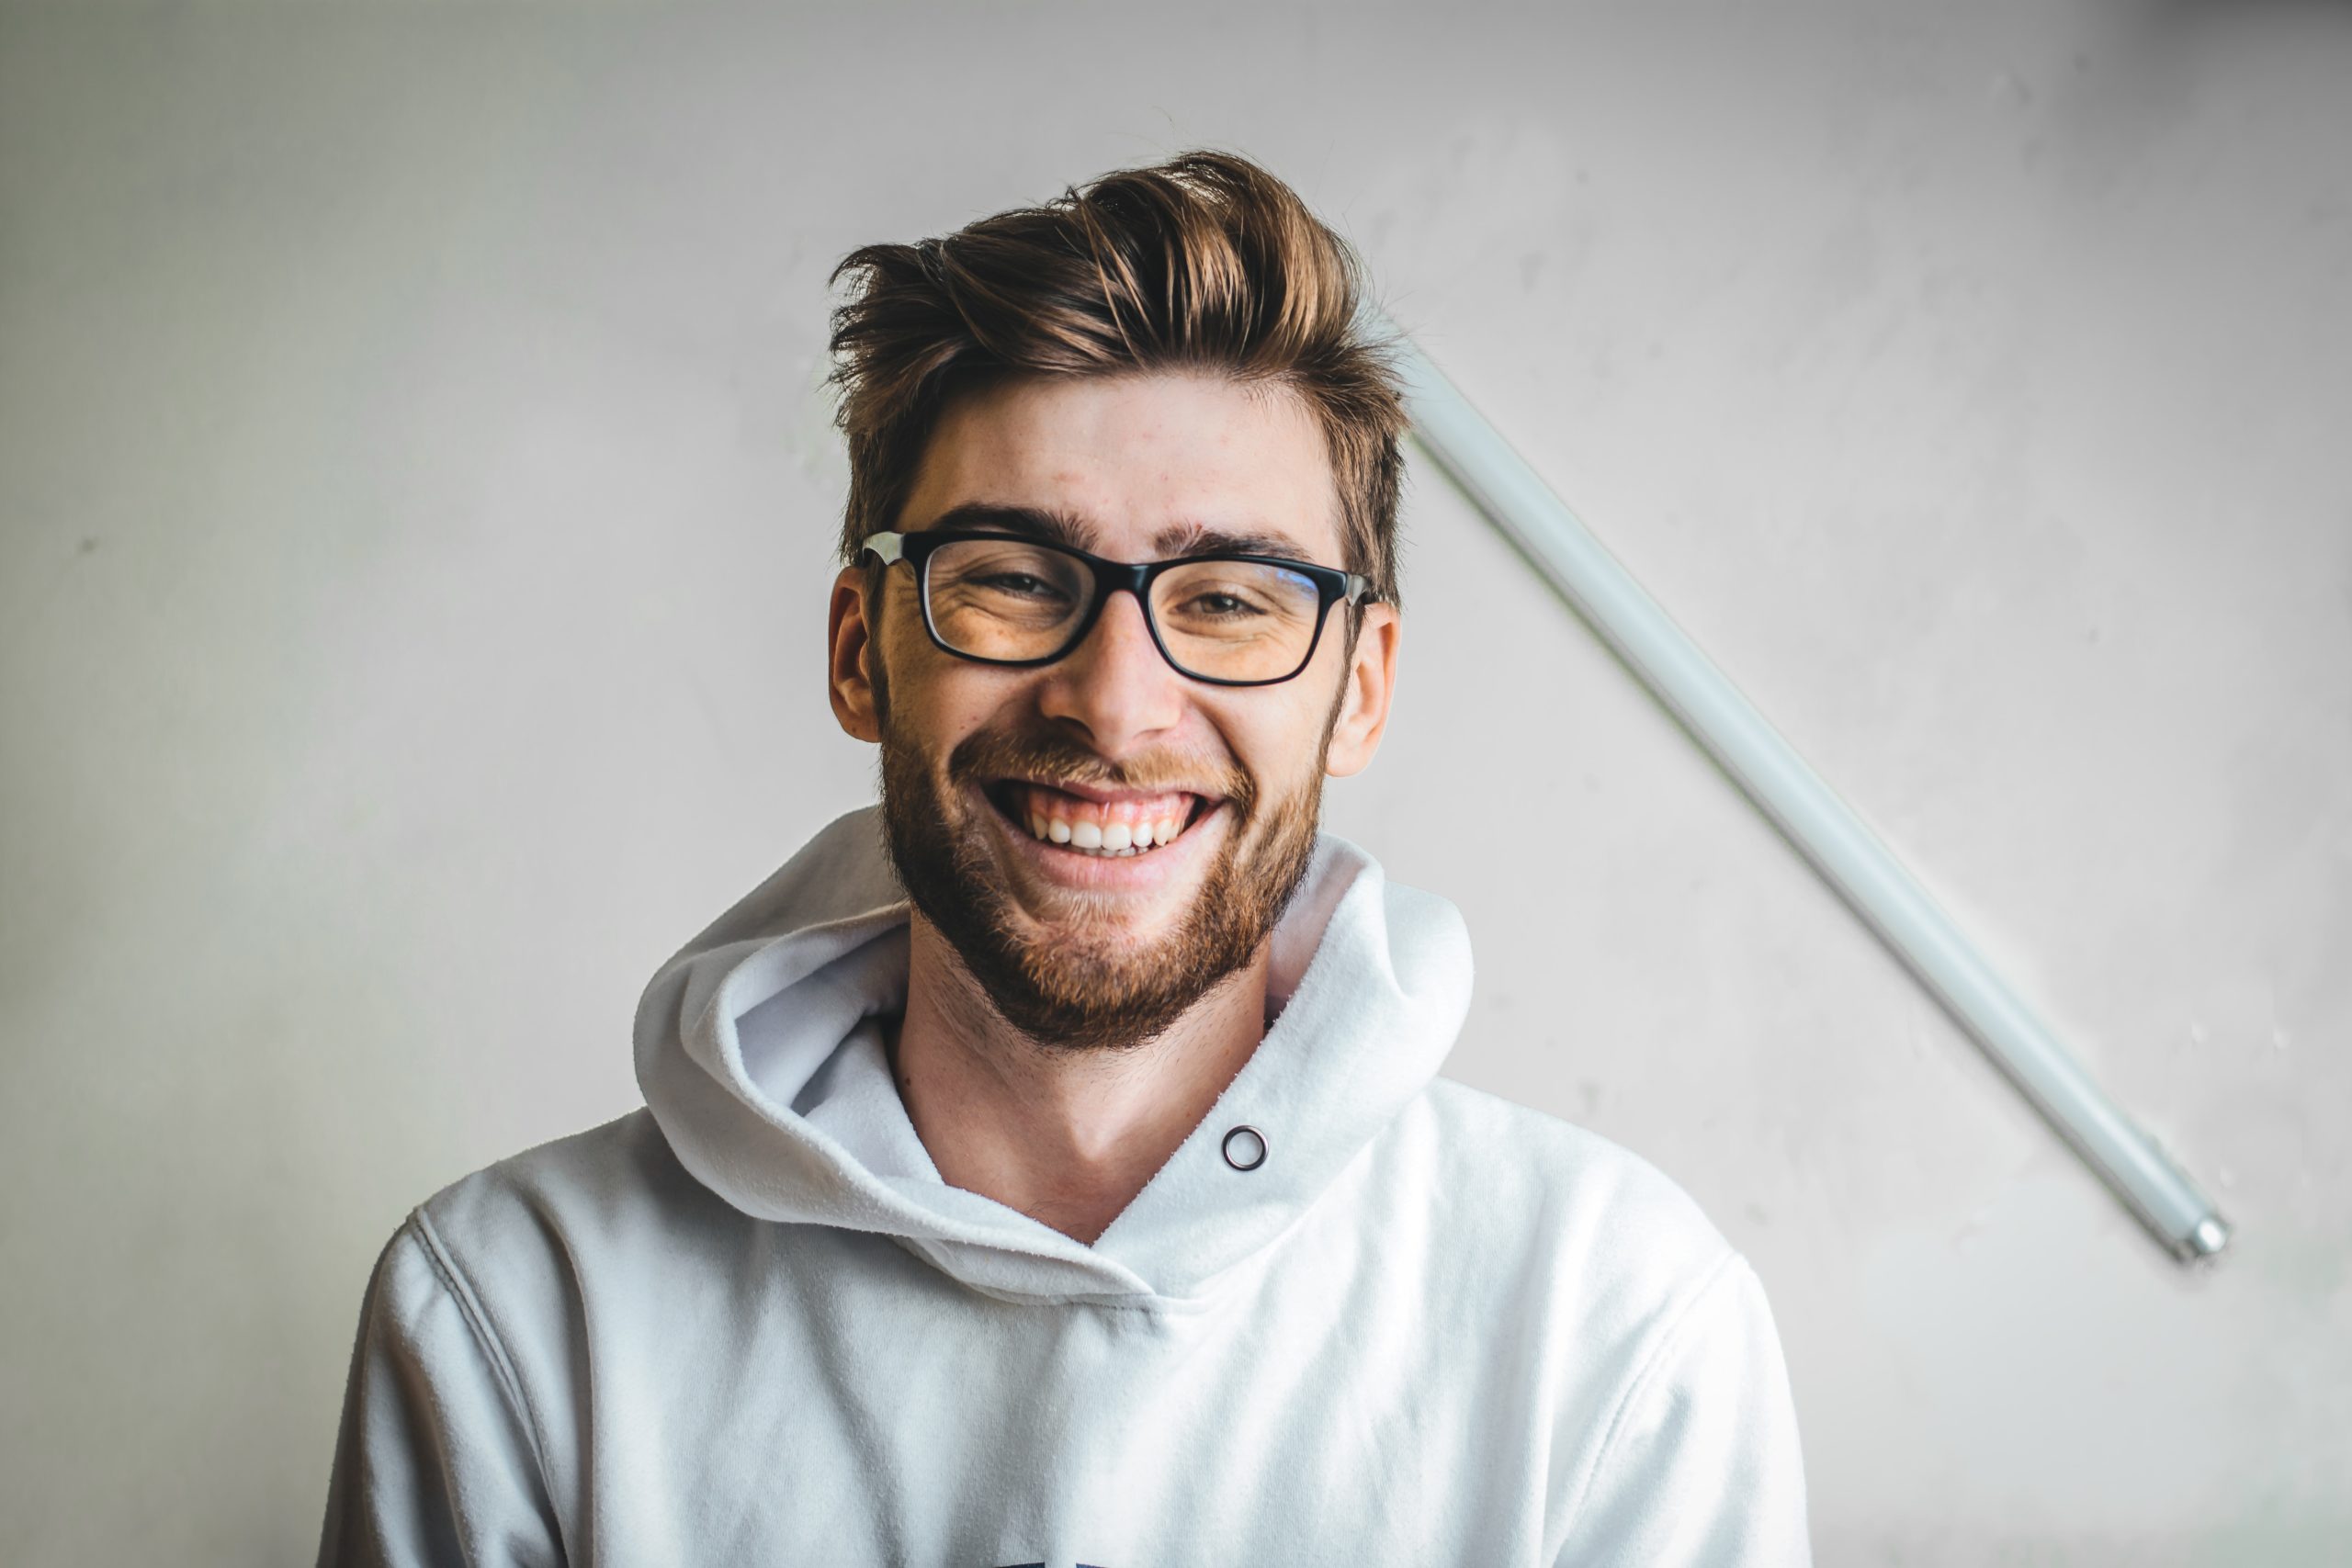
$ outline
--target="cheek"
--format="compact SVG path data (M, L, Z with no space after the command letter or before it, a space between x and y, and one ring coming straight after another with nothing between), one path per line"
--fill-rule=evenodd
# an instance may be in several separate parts
M1260 697L1272 697L1278 690L1282 700L1231 716L1220 726L1237 761L1253 779L1266 800L1284 799L1319 779L1324 745L1333 710L1326 694L1304 676L1285 686L1259 692Z
M1021 700L1018 683L985 668L946 656L932 646L917 626L915 647L896 637L885 639L888 674L887 722L898 737L942 762L960 741L990 725L1005 723Z

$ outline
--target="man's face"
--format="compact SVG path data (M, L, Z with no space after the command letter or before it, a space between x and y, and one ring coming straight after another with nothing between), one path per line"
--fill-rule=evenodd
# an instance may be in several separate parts
M836 585L832 620L832 697L844 728L883 745L884 807L892 855L920 912L939 929L1010 1022L1047 1044L1119 1046L1148 1039L1259 951L1311 855L1323 774L1352 773L1369 761L1385 720L1397 632L1392 610L1373 605L1351 650L1344 606L1334 606L1308 667L1289 682L1253 688L1217 687L1181 675L1158 652L1134 594L1113 593L1084 641L1055 663L1029 670L978 664L942 651L924 632L913 569L893 566L875 604L862 570L845 570ZM943 414L900 519L902 533L969 524L969 508L1059 520L1067 542L1116 561L1148 561L1223 546L1342 566L1338 496L1320 429L1295 393L1205 377L1157 374L1022 379L966 396Z

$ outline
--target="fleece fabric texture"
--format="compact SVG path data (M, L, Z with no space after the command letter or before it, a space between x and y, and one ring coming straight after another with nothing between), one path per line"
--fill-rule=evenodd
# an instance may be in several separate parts
M878 1022L904 1006L908 916L870 810L842 818L663 967L643 994L635 1047L646 1109L470 1175L420 1206L388 1243L368 1288L330 1488L321 1562L329 1564L871 1564L1144 1568L1210 1565L1798 1564L1809 1560L1799 1446L1781 1355L1758 1280L1683 1193L1646 1164L1593 1134L1435 1077L1467 1011L1472 965L1460 916L1444 900L1389 883L1363 851L1329 835L1272 943L1277 1021L1210 1114L1093 1247L940 1179L896 1095ZM1224 1157L1227 1132L1259 1131L1267 1156L1247 1171Z

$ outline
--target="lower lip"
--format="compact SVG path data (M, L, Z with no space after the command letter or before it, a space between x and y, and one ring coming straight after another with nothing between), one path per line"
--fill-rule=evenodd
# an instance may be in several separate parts
M1017 855L1051 880L1074 890L1115 893L1152 891L1188 868L1201 854L1200 842L1222 829L1230 818L1224 802L1201 811L1173 841L1130 856L1102 855L1078 852L1035 838L976 789L977 803Z

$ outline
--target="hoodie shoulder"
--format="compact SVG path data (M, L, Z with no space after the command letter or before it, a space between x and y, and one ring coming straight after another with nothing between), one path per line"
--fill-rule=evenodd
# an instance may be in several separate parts
M1540 1287L1505 1267L1510 1300L1533 1314L1558 1356L1559 1455L1544 1562L1800 1565L1810 1561L1805 1483L1789 1377L1761 1280L1684 1190L1646 1161L1597 1134L1461 1085L1439 1079L1424 1098L1449 1180L1492 1196L1464 1209L1464 1224L1484 1224L1487 1244L1541 1270Z
M647 1206L668 1207L698 1192L709 1197L680 1167L649 1112L641 1109L607 1122L526 1150L458 1179L420 1206L429 1225L446 1239L468 1247L506 1238L531 1215L613 1224Z
M1646 1160L1596 1133L1449 1079L1433 1079L1417 1109L1445 1203L1481 1233L1510 1227L1516 1235L1490 1235L1493 1245L1554 1255L1555 1264L1606 1298L1592 1304L1613 1307L1634 1319L1650 1318L1698 1289L1738 1255L1684 1189Z
M590 1273L616 1273L648 1260L704 1249L752 1223L696 1181L681 1167L649 1111L642 1110L511 1156L456 1180L419 1206L413 1221L493 1310L578 1302Z

